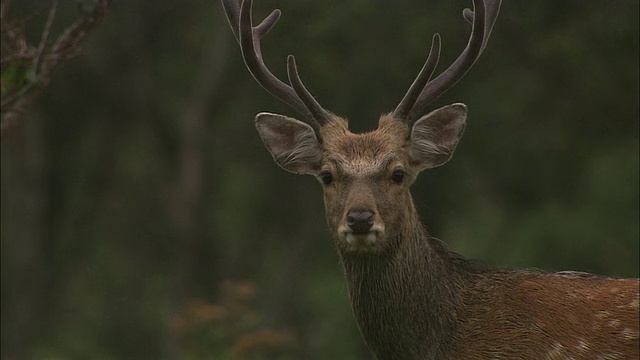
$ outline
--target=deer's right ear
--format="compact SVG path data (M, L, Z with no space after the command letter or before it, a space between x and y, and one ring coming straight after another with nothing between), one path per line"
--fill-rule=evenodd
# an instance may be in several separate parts
M261 113L256 116L255 124L261 138L277 164L286 170L294 173L303 174L315 174L320 171L322 156L322 150L315 133L312 127L298 120L281 115L268 113Z

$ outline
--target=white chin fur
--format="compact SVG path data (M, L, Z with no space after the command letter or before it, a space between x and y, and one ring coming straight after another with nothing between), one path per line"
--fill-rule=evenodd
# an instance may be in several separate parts
M368 246L375 244L378 238L377 234L374 232L370 232L366 234L361 234L347 233L345 237L346 242L350 245L357 247Z

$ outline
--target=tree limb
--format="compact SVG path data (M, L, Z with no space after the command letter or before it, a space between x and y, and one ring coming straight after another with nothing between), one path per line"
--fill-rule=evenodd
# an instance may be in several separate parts
M24 28L26 23L37 15L32 13L25 19L8 22L7 15L10 1L6 0L2 3L0 19L2 34L3 50L1 66L2 72L1 121L0 138L4 139L7 134L16 127L33 105L39 94L48 84L56 68L64 61L79 55L81 50L80 45L89 35L106 13L110 0L95 0L92 6L86 10L80 5L81 16L77 21L65 29L58 37L54 43L48 46L49 34L55 15L58 1L54 0L49 12L38 47L29 46L26 41Z

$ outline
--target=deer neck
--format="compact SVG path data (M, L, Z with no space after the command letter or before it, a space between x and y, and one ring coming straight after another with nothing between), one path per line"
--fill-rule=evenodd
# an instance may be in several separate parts
M388 239L397 245L390 252L383 254L355 253L340 253L353 311L360 331L371 351L380 359L446 358L444 350L452 348L455 337L456 312L461 303L459 294L462 278L452 262L448 261L449 251L437 240L429 237L424 227L420 222L414 206L410 204L411 212L396 239Z

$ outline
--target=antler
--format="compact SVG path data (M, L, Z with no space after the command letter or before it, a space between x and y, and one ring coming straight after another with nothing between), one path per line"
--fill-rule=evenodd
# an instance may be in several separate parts
M248 69L252 75L261 86L277 98L294 108L309 120L321 125L325 124L332 119L331 114L322 107L305 87L298 74L294 55L289 55L287 59L287 69L290 86L279 79L269 71L264 62L261 50L260 40L272 27L280 17L280 10L276 9L258 25L254 27L252 21L252 0L242 0L242 6L238 4L237 0L221 0L228 20L235 37L240 45L243 58Z
M409 122L417 116L423 108L460 80L473 65L484 49L498 14L501 0L473 0L474 10L464 9L463 14L464 18L472 25L472 31L467 46L452 65L434 79L430 81L438 61L440 52L440 38L438 33L434 35L428 58L420 72L399 104L392 114L398 119L405 122Z

